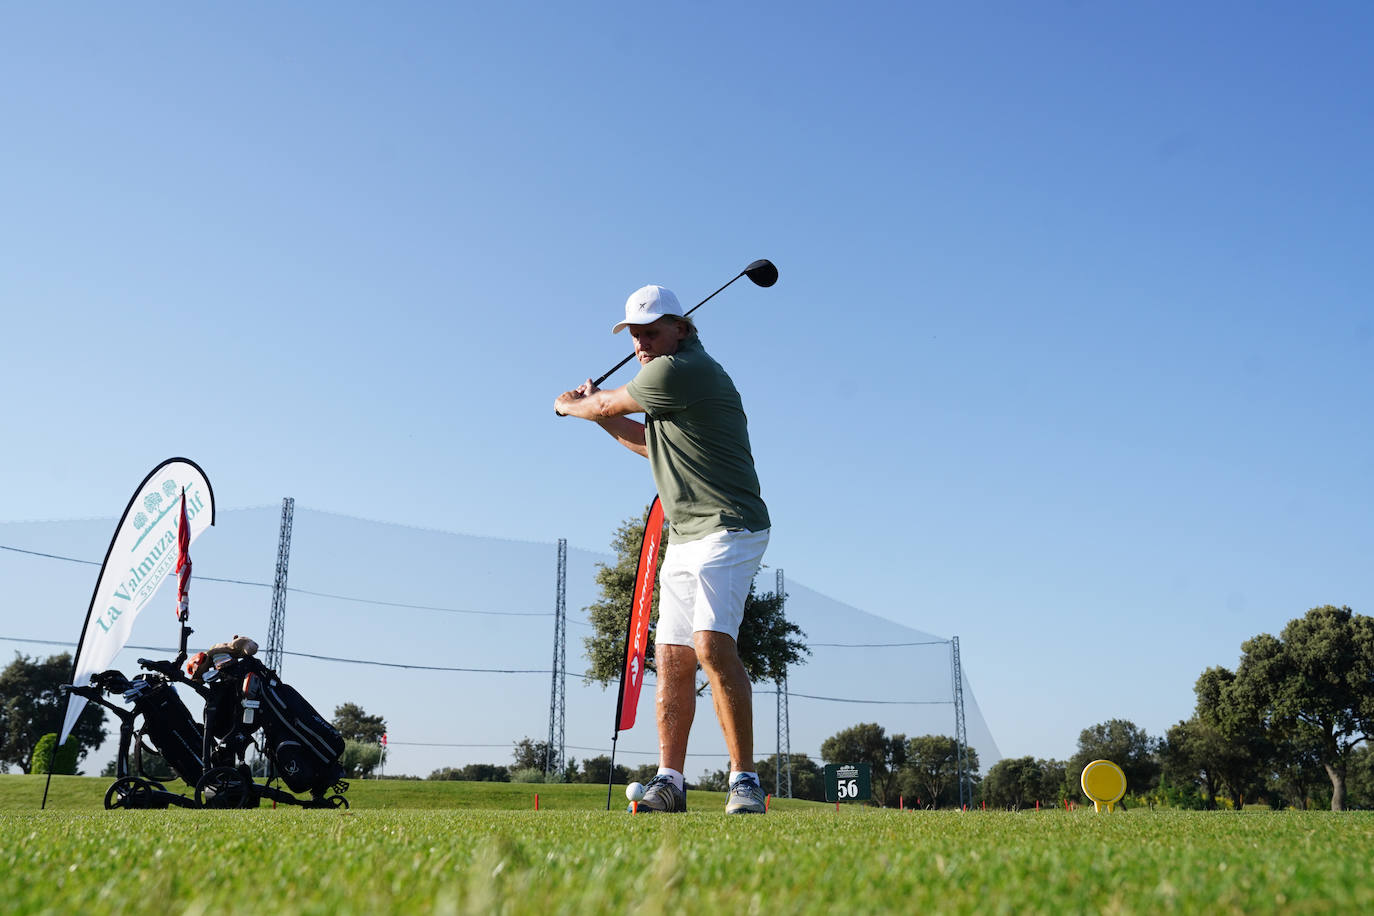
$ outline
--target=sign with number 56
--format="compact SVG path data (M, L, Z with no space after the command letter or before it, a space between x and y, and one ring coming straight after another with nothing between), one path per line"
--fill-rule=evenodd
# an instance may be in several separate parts
M868 801L871 796L871 767L866 762L855 764L825 764L824 772L826 800L830 802L853 801Z

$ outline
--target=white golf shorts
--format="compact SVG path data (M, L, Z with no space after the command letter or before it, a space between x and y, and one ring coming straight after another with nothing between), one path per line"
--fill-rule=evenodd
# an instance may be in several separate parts
M769 540L769 531L719 531L691 541L668 544L659 578L659 616L654 638L657 645L693 645L693 632L703 630L722 632L737 639L750 586L759 568Z

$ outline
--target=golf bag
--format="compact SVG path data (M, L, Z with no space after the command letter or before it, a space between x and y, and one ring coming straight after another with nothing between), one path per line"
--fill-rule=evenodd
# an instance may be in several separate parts
M263 752L272 763L276 773L293 792L310 792L313 802L321 802L331 789L341 792L346 789L345 772L340 761L346 744L338 732L298 691L283 682L276 673L251 656L226 659L204 675L208 688L206 717L217 733L226 721L233 723L221 741L243 740L261 729Z
M202 759L203 741L203 727L196 722L173 686L165 678L140 674L130 680L124 694L125 702L132 702L135 713L143 717L143 725L136 734L135 755L140 770L145 738L152 744L152 749L162 756L174 774L193 787L206 768Z
M284 683L270 670L264 669L261 709L266 712L263 729L268 748L267 753L276 765L279 774L293 792L322 792L343 779L345 772L340 762L345 746L344 740L330 722L318 713L297 690Z

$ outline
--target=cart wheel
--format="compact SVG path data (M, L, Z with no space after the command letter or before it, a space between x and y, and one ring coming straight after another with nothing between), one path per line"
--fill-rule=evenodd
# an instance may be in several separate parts
M326 806L338 809L348 809L350 806L348 801L344 796L335 794L325 797L323 800Z
M247 780L236 767L212 767L197 783L195 789L195 799L200 806L208 808L244 808L248 806L253 794L251 780Z
M117 808L136 809L149 807L150 795L149 788L145 782L137 777L127 776L115 781L107 790L104 797L104 807L111 810Z

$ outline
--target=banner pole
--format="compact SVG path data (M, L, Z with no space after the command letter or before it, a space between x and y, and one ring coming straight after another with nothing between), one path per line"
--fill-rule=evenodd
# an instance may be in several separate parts
M608 775L608 791L606 809L609 813L611 809L612 792L614 773L614 766L616 746L618 739L618 731L613 734L612 745Z
M56 753L56 746L53 753L49 756L49 763L47 771L47 777L42 802L40 806L40 810L45 810L46 802L48 796ZM608 811L609 809L609 798L608 800Z

